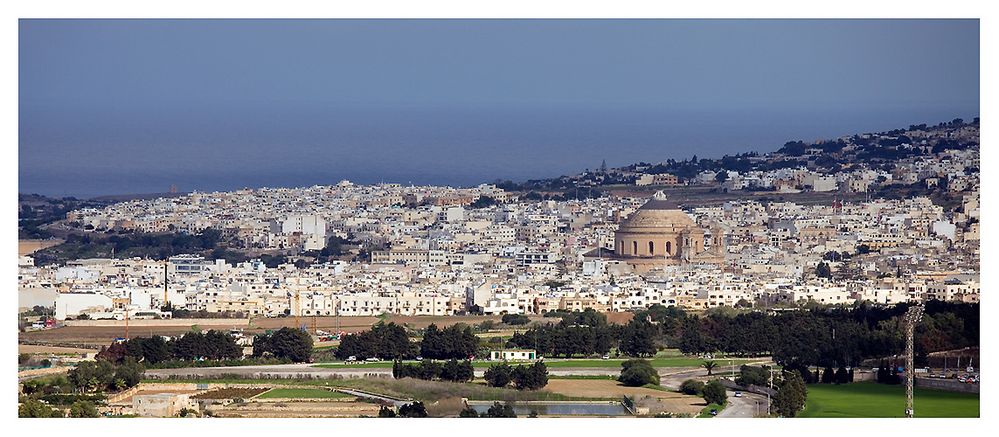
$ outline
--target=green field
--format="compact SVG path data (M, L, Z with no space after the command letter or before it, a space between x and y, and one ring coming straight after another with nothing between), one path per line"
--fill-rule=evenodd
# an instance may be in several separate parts
M546 359L544 362L548 368L620 368L623 359ZM651 359L653 367L665 368L676 367L699 367L705 360L697 358L679 357L669 357L667 358L655 358ZM353 363L349 364L339 363L324 363L315 365L314 367L329 368L391 368L393 364L390 360L371 363ZM489 361L474 361L472 366L478 369L485 369L497 363ZM733 359L732 363L736 365L755 360L750 359ZM729 366L729 359L717 359L718 366ZM406 361L406 363L418 363L415 361ZM511 362L512 366L519 363Z
M695 417L702 418L712 418L716 416L711 415L710 412L713 408L717 413L721 413L721 411L725 408L726 404L710 403L702 409L700 413Z
M876 418L903 417L905 406L905 390L903 385L889 385L865 382L842 385L814 384L808 386L806 407L798 417L827 418ZM980 417L980 395L917 388L914 393L915 417L936 417L940 418L959 417Z
M322 389L292 388L275 388L258 396L257 399L273 399L277 398L286 399L334 399L350 397L349 395Z

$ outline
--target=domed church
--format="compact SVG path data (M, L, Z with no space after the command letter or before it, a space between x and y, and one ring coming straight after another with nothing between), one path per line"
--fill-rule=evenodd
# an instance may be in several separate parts
M699 226L673 202L669 201L664 193L660 190L651 199L622 222L615 234L615 245L613 258L629 263L637 273L643 273L655 268L670 265L699 264L724 264L724 232L720 226L715 226L709 231Z

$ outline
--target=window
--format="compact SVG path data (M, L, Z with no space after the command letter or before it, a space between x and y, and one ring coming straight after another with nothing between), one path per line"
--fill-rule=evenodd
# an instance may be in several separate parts
M671 242L667 241L665 247L666 252L667 254L671 254L672 250L671 246Z
M632 255L637 255L637 241L633 241L633 251Z
M654 247L654 243L653 241L649 241L648 245L649 247L649 254L651 255L655 255Z

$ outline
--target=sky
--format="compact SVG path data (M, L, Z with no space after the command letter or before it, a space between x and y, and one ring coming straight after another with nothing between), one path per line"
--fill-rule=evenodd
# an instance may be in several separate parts
M611 166L776 149L788 140L813 140L979 116L979 21L973 20L20 20L19 29L19 192L62 196L165 192L172 183L182 191L206 191L268 186L306 186L340 181L472 185L501 178L518 181L574 173L606 163Z

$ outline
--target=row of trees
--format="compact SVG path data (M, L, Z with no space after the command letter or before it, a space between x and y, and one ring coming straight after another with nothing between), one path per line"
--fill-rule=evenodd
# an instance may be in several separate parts
M474 369L470 361L460 361L452 359L443 363L425 360L418 364L405 364L399 361L393 362L393 377L397 379L406 378L413 378L427 380L434 380L439 379L444 381L457 382L468 382L474 379Z
M97 358L115 363L119 363L128 358L154 365L161 362L172 360L215 360L236 359L242 357L242 350L233 337L226 332L211 330L206 333L190 332L174 340L168 341L161 336L145 337L136 337L123 342L118 342L104 348L97 354Z
M539 361L529 365L518 365L514 368L508 364L504 363L494 365L485 371L484 378L489 386L503 388L513 383L514 387L520 390L537 390L546 386L548 382L548 372L545 364Z
M422 339L419 343L411 342L405 328L392 322L387 323L379 322L368 331L344 337L334 355L339 359L346 359L353 356L361 360L374 357L385 360L395 360L412 359L418 356L435 360L465 360L473 358L479 351L479 339L473 332L471 327L463 324L457 324L441 329L434 324L429 325L425 331Z
M132 357L128 357L118 365L107 360L85 361L81 362L67 373L68 382L79 392L84 393L92 393L108 391L121 391L132 387L138 384L145 368Z
M589 310L564 318L561 322L536 326L522 333L515 333L507 343L508 347L535 348L540 355L569 357L603 354L615 347L623 354L635 357L652 356L659 348L674 347L688 354L717 353L744 356L772 355L779 364L789 367L823 366L835 368L857 366L865 359L889 356L900 353L904 345L901 335L901 317L909 305L880 306L861 302L851 307L815 307L773 314L741 311L730 308L712 310L703 315L688 314L681 308L656 305L637 313L627 325L608 324L602 314ZM926 314L917 329L917 363L923 362L929 352L970 346L979 344L979 304L931 301L926 304Z
M259 334L254 337L253 348L253 357L272 356L279 359L288 360L295 362L304 362L309 361L313 350L313 340L311 336L305 332L299 329L284 327L272 333L267 333Z
M340 345L336 349L335 356L342 360L352 357L362 360L372 357L387 360L413 359L420 353L420 346L416 343L410 342L404 327L391 322L387 323L379 322L367 331L342 337Z
M430 324L426 330L420 345L420 353L423 358L447 360L445 359L468 359L476 355L479 344L479 340L470 327L462 324L456 324L440 330L435 324Z

